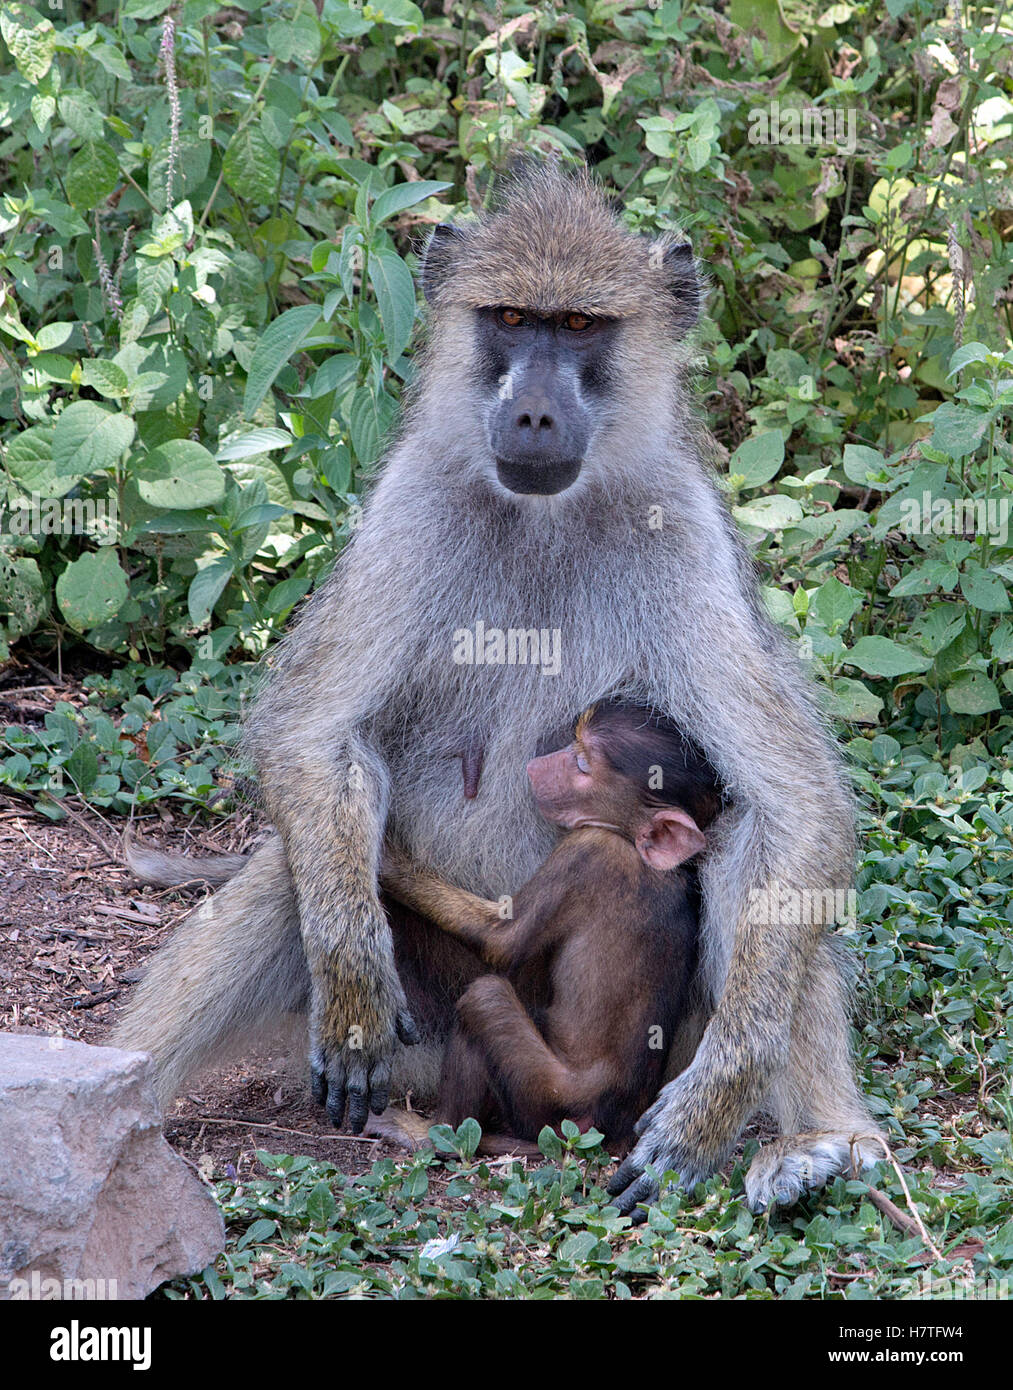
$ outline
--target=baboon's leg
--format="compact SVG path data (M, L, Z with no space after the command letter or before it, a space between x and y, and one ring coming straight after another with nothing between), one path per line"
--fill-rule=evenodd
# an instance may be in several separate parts
M484 1053L480 1047L459 1028L455 1028L449 1039L444 1053L437 1110L439 1119L456 1129L467 1117L475 1118L484 1128L491 1117L492 1101L490 1076Z
M832 941L825 939L819 943L805 981L802 1004L793 1015L789 1064L764 1105L777 1120L783 1135L760 1148L744 1180L748 1204L755 1213L774 1203L791 1204L810 1188L821 1186L831 1176L867 1168L883 1157L882 1147L875 1139L881 1132L872 1120L855 1082L847 1017L847 997Z
M253 1027L265 1025L283 1013L306 1010L309 981L295 901L280 840L272 839L258 849L236 875L183 921L151 961L111 1039L114 1046L151 1053L155 1063L155 1091L163 1107L175 1096L186 1077L217 1053L233 1036Z

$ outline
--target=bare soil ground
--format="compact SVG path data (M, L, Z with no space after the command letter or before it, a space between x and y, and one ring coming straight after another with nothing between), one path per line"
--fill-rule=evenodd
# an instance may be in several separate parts
M0 1030L57 1033L96 1045L107 1045L113 1022L153 952L202 896L202 889L157 890L139 885L117 858L120 824L106 824L87 809L78 821L55 824L29 807L0 795ZM193 1162L211 1157L216 1174L230 1165L241 1171L251 1168L254 1149L304 1153L332 1162L351 1174L367 1170L381 1146L378 1142L337 1135L309 1097L296 1038L282 1038L196 1080L165 1117L166 1138ZM150 838L161 847L203 854L244 849L254 828L252 816L236 817L214 831L194 830L174 816Z

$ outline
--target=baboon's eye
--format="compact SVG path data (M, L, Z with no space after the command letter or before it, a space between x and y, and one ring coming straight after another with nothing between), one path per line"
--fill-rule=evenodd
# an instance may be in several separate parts
M508 327L517 327L522 325L525 321L525 317L522 312L514 308L502 308L499 314L500 321Z
M576 763L579 771L586 775L590 775L591 769L586 757L582 753L578 752L576 756Z
M589 316L576 312L567 315L564 324L567 329L574 332L582 332L592 326L592 320Z

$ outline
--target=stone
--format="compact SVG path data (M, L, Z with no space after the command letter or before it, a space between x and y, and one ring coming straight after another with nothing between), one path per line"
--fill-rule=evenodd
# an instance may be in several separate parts
M58 1037L0 1033L0 1297L87 1297L141 1299L167 1280L202 1270L224 1246L224 1223L211 1193L164 1140L146 1054L92 1046Z

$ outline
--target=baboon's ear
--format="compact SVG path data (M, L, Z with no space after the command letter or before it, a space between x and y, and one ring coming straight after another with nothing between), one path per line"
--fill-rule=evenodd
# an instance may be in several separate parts
M662 256L662 265L667 277L669 292L674 303L676 328L681 332L686 333L695 326L699 317L702 304L701 284L691 244L687 242L679 242L666 248Z
M456 249L466 236L466 232L449 224L439 224L434 229L422 257L420 271L421 284L426 301L431 302L447 277L452 272Z

